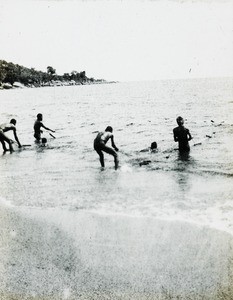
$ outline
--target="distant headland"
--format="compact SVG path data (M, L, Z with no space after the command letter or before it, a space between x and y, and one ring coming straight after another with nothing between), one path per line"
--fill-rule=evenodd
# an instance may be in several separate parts
M74 71L70 73L65 73L61 75L56 74L56 70L51 66L47 66L47 72L39 71L32 68L27 68L11 62L7 62L3 60L0 60L0 89L7 89L29 87L35 87L58 86L67 86L80 85L93 84L112 83L116 83L112 81L110 82L103 79L88 78L85 71L80 72Z

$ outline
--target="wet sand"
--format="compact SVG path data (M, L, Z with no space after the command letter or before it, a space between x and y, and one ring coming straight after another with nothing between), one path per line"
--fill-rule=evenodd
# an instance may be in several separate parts
M61 299L133 299L141 300L148 299L233 299L233 237L226 233L212 229L176 221L172 222L159 221L152 218L103 215L81 212L69 212L54 210L31 210L18 212L12 208L1 207L0 214L0 299L34 299L38 300Z

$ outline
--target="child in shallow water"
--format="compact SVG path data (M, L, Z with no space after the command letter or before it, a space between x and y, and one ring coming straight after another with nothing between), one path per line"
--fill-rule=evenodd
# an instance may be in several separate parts
M4 124L0 125L0 141L2 145L4 152L8 151L8 149L11 153L13 150L12 143L14 142L6 136L4 132L13 131L14 137L17 143L18 143L18 147L21 148L21 143L19 141L16 131L16 121L15 119L11 119L9 124ZM8 143L9 147L9 149L6 148L5 142Z
M154 142L152 142L150 147L140 150L140 152L155 152L157 149L157 144L154 140Z
M156 143L155 141L151 143L151 146L145 149L143 149L139 152L146 152L153 153L157 152L157 141ZM151 163L151 160L146 160L139 162L139 164L140 166L145 165L147 165Z
M119 162L118 160L118 156L116 152L118 149L115 144L114 141L113 133L113 128L110 126L108 126L105 130L104 132L99 132L96 137L94 141L94 148L97 153L98 153L100 160L101 165L104 169L105 166L104 161L104 156L103 152L105 152L113 156L114 157L115 169L119 168L118 167ZM106 144L110 138L113 149L107 146L106 145Z
M46 138L42 138L41 141L41 147L45 147L47 142L47 139Z
M176 119L178 126L179 127L174 128L173 131L174 141L177 142L178 142L179 151L182 152L189 152L190 150L189 142L192 138L192 137L188 129L184 127L184 119L180 116Z
M36 142L40 142L41 138L41 133L42 133L44 132L40 129L43 128L49 131L54 132L55 132L55 131L43 125L45 124L42 123L43 117L44 116L40 113L38 114L37 115L37 119L34 124L34 136L36 140Z

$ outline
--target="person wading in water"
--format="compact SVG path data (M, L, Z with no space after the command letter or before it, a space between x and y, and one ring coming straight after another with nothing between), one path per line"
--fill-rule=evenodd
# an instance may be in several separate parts
M174 141L177 142L178 142L179 151L182 152L189 152L190 150L189 142L192 138L192 137L188 129L184 127L184 120L180 115L176 120L178 125L179 126L173 129Z
M98 153L100 160L101 165L104 169L105 166L104 161L104 156L103 152L105 152L113 156L114 157L115 169L119 168L118 167L119 162L118 160L118 156L116 152L118 149L115 144L114 141L113 133L113 128L110 126L108 126L105 130L104 132L99 132L96 137L94 141L94 148L97 153ZM113 149L107 146L106 145L106 144L110 138Z
M6 136L5 133L5 132L13 130L14 137L17 143L18 143L18 147L21 148L21 143L19 141L16 131L16 121L15 119L11 119L9 124L4 124L0 125L0 141L2 145L4 152L8 151L8 149L11 153L13 150L12 143L14 142ZM5 142L7 142L9 146L9 149L6 148Z
M37 142L40 142L41 138L41 133L42 133L44 132L40 129L43 128L49 131L54 132L55 132L55 131L48 128L44 126L43 122L42 124L43 116L40 112L38 115L37 113L37 119L34 124L34 136Z

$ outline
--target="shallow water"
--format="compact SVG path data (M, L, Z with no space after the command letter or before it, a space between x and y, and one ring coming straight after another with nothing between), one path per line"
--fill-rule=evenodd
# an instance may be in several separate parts
M109 214L117 214L151 216L160 219L172 220L177 219L218 228L233 233L233 125L232 121L233 109L233 79L206 79L124 83L83 86L55 87L32 89L0 90L0 104L1 110L0 123L4 123L14 116L17 120L18 135L22 144L31 144L31 147L26 147L19 151L15 145L16 151L12 154L8 153L0 156L0 168L1 202L22 209L53 208L71 211L85 210ZM100 168L98 157L93 148L93 141L97 131L105 129L108 124L114 128L115 143L119 148L120 170L114 171L113 157L105 155L106 167L104 171ZM175 120L179 114L185 118L185 124L194 138L190 143L191 151L187 157L180 157L176 149L177 145L173 140L172 129L177 125ZM33 128L35 117L38 112L43 113L45 126L56 130L54 140L45 130L44 135L48 140L47 148L42 148L34 143ZM138 152L150 145L152 141L157 141L159 150L155 153ZM146 160L152 161L147 165L139 165Z

